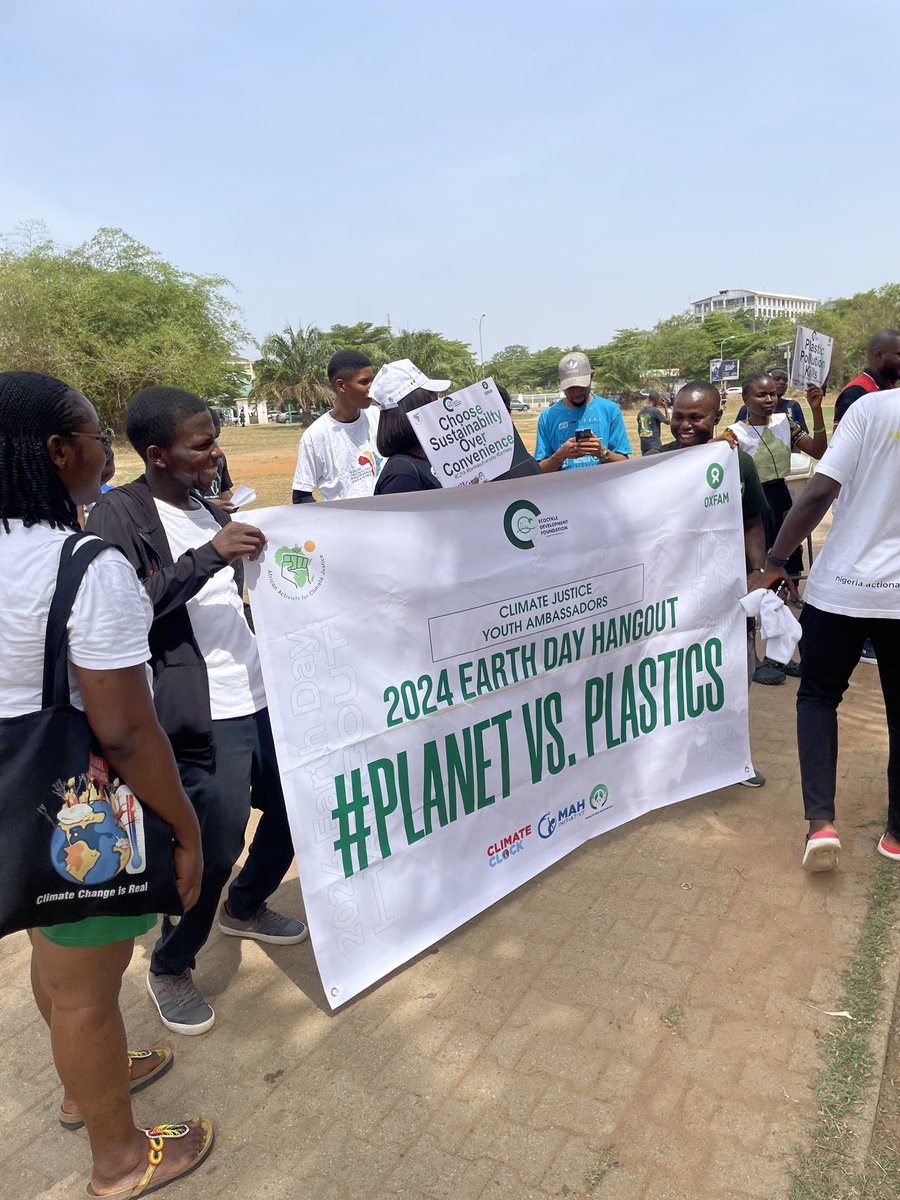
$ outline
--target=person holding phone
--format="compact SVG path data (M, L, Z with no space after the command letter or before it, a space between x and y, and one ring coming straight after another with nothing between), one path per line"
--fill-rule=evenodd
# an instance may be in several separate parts
M546 473L626 460L632 452L621 411L613 401L593 394L591 388L593 373L588 357L581 351L565 354L558 366L559 386L564 398L539 415L535 456L541 470Z

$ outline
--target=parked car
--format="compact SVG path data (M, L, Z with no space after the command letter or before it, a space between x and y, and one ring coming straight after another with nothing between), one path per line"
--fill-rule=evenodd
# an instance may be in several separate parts
M511 411L516 412L525 412L530 411L530 405L522 399L511 399Z
M289 424L300 423L304 423L304 415L301 411L279 412L275 418L276 423Z

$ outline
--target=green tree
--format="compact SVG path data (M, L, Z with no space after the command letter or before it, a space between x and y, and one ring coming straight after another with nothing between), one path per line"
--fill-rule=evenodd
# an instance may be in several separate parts
M429 378L450 378L454 388L465 386L477 380L480 374L478 366L470 347L466 343L448 339L433 331L426 330L401 330L391 338L388 344L389 358L385 361L393 361L404 358L411 359Z
M56 245L42 225L33 222L0 244L0 369L29 369L55 375L89 396L105 421L120 428L128 399L135 390L153 384L174 384L210 398L226 393L227 361L248 335L238 320L238 311L223 293L229 282L222 277L198 275L182 271L119 229L102 228L83 245L70 249Z
M261 356L254 365L256 380L251 397L281 408L292 406L310 415L329 403L330 392L327 382L327 364L333 352L333 345L315 324L304 327L301 323L295 330L288 324L281 333L268 335L261 344Z
M338 324L332 325L324 336L332 349L332 353L344 349L355 349L369 357L376 370L388 360L390 350L391 332L387 325L379 326L363 321L350 326Z

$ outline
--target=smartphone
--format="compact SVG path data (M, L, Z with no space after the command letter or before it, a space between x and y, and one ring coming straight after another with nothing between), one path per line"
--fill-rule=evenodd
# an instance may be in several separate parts
M590 429L576 429L574 436L576 441L588 439L594 436Z

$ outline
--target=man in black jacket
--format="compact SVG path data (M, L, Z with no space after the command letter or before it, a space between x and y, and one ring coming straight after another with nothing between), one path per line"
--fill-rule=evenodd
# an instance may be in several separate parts
M231 886L218 920L221 932L275 944L293 944L307 937L304 923L274 912L265 904L289 868L293 851L269 722L255 638L246 623L241 597L242 557L255 558L264 546L263 533L199 498L216 475L220 452L211 415L201 399L177 388L151 387L134 395L125 418L129 440L145 462L145 475L106 494L91 512L88 529L119 547L131 562L154 604L154 622L149 636L155 701L159 719L172 744L184 787L198 813L204 857L204 871L199 901L176 925L166 917L151 962L147 985L165 1026L176 1033L199 1034L212 1027L216 1015L192 982L196 956L210 933L223 888L242 850L251 803L263 812L245 865Z

